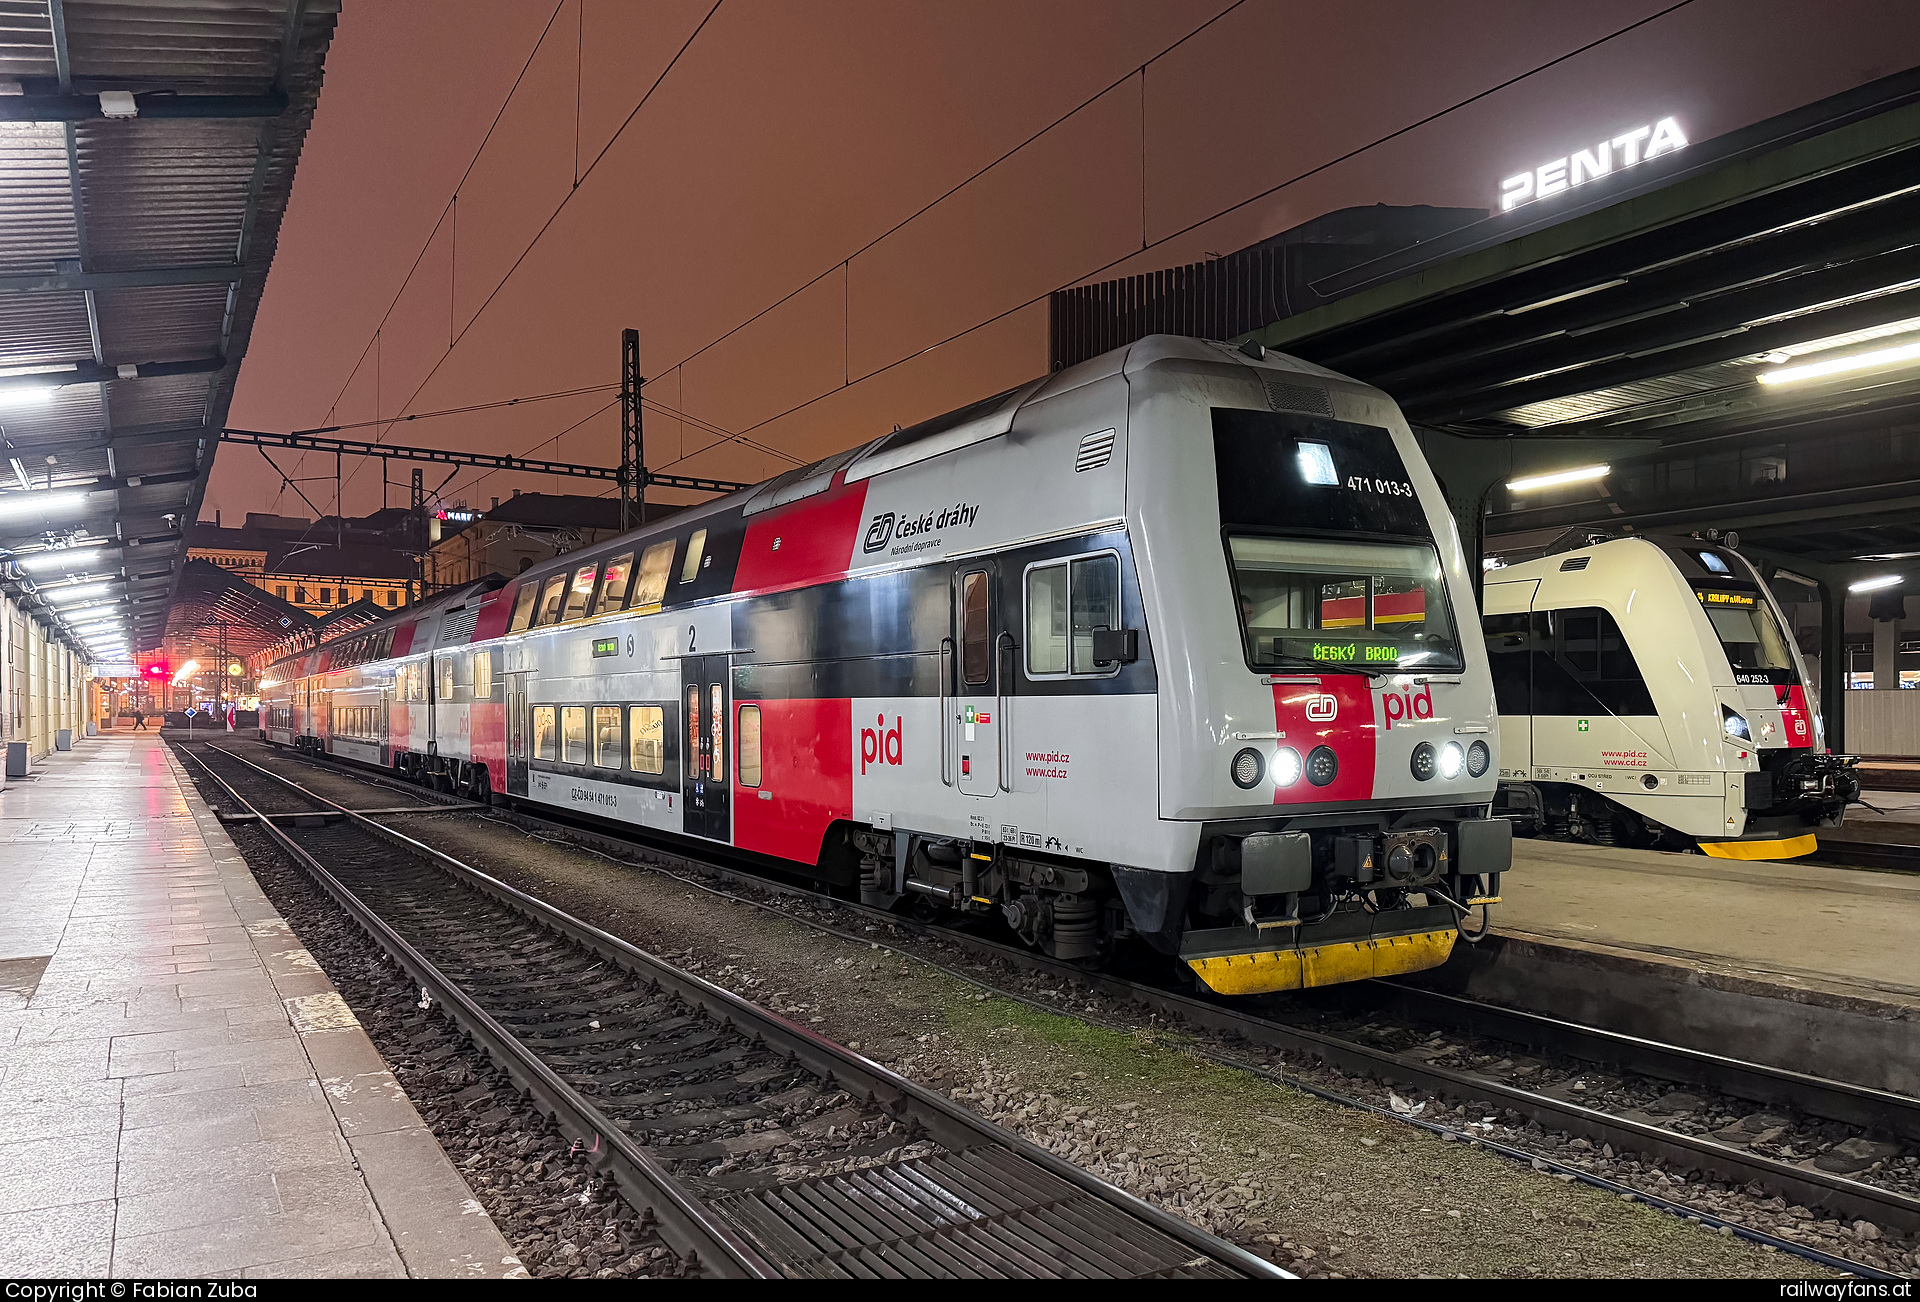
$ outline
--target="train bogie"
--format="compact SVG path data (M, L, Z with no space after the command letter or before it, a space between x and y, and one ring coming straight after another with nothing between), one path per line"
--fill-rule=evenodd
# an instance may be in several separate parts
M285 667L295 721L336 730L314 745L344 755L332 716L300 707L303 690L383 694L382 762L455 785L482 774L493 792L539 807L758 856L881 906L995 914L1021 938L1064 958L1091 960L1130 940L1159 947L1223 992L1286 988L1428 966L1445 958L1464 910L1494 898L1509 860L1505 821L1489 817L1499 736L1463 553L1439 490L1397 409L1376 390L1259 350L1160 336L517 576L447 595L355 637L375 660L339 671L325 648Z

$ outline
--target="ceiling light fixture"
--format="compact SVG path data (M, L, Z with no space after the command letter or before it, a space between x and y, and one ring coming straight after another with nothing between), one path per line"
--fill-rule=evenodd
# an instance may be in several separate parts
M46 386L10 386L0 388L0 406L22 406L41 405L51 401L55 392L54 388Z
M92 583L68 587L42 589L41 594L51 601L62 604L105 595L108 591L108 586L104 583Z
M68 567L78 564L90 564L101 556L103 548L98 547L85 548L73 548L16 556L16 561L32 573Z
M1903 576L1897 575L1883 575L1861 580L1849 585L1849 592L1860 593L1883 589L1899 584L1903 581Z
M1506 484L1508 491L1523 492L1602 478L1610 472L1610 465L1600 464L1574 468L1565 471L1513 479Z
M88 494L81 492L50 492L42 490L27 492L11 492L0 495L0 517L9 517L38 513L48 513L85 506Z
M1824 361L1801 364L1759 374L1756 379L1762 384L1777 385L1892 366L1920 359L1920 341Z

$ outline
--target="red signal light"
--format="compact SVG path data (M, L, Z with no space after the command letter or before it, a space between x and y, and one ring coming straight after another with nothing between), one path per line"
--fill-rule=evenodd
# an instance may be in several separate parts
M147 667L146 672L150 675L158 677L165 677L168 673L168 666L164 663L154 663Z

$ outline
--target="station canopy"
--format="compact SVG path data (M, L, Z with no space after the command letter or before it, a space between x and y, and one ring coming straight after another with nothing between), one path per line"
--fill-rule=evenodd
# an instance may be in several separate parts
M1466 525L1487 505L1487 533L1535 541L1593 522L1645 531L1733 530L1781 563L1831 575L1902 552L1920 556L1920 70L1908 71L1714 140L1702 141L1316 281L1320 305L1251 331L1246 337L1374 384L1395 397L1413 425L1431 430L1428 447ZM1502 464L1537 471L1608 463L1605 478L1550 494L1506 492Z
M0 472L0 542L12 593L77 647L124 635L124 651L91 653L91 659L120 659L159 645L186 557L183 527L197 516L269 269L303 141L316 103L339 0L52 0L6 6L0 54ZM81 564L35 554L68 547L92 549Z

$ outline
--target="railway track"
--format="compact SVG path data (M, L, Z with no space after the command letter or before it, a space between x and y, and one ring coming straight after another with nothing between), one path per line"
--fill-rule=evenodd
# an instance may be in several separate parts
M1269 1017L1243 1005L1218 1002L1112 973L1092 972L991 938L946 928L932 928L760 876L727 864L692 859L580 826L517 811L493 810L490 815L630 859L641 857L728 879L752 890L802 898L855 922L880 921L963 947L972 954L1127 1001L1176 1022L1296 1057L1312 1057L1338 1070L1455 1100L1492 1103L1552 1129L1734 1185L1754 1183L1806 1207L1912 1232L1920 1229L1920 1201L1900 1191L1755 1153L1726 1143L1520 1086L1508 1081ZM1877 1133L1920 1139L1920 1100L1383 981L1380 993L1409 1017L1623 1072L1711 1090L1764 1106L1785 1108ZM1574 1167L1552 1156L1446 1123L1401 1115L1374 1102L1323 1088L1294 1074L1274 1072L1235 1054L1203 1051L1220 1061L1260 1072L1341 1102L1397 1118L1709 1224L1726 1226L1742 1237L1834 1268L1872 1277L1890 1277L1875 1268ZM954 975L1005 997L1057 1013L1060 1009L970 971L949 969ZM355 768L352 775L421 796L443 807L483 808ZM864 944L871 938L802 917L810 925ZM772 908L749 895L734 897Z
M508 886L390 827L214 744L178 746L222 794L220 815L257 824L420 984L423 1004L435 1003L606 1168L638 1211L652 1214L663 1240L708 1276L757 1278L1285 1278L1275 1266L1135 1198L864 1058ZM380 808L382 814L429 812L435 804L416 800Z
M1804 862L1836 866L1856 867L1889 872L1920 873L1920 845L1853 840L1822 839L1815 853L1805 857Z

